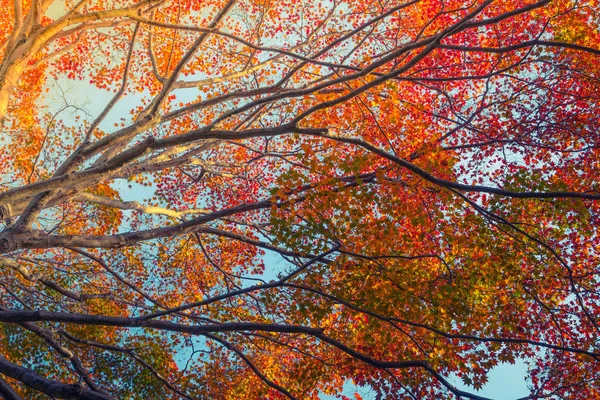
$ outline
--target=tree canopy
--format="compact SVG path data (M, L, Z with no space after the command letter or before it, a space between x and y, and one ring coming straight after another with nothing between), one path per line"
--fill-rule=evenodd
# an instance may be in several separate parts
M0 395L7 399L317 399L324 394L345 398L343 386L366 387L378 398L402 399L477 398L493 367L522 359L528 366L529 398L600 399L600 6L597 0L221 0L2 0L0 35Z

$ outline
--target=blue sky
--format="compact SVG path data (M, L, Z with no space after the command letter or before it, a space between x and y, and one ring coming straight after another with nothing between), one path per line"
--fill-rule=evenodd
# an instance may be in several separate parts
M489 381L481 390L476 391L462 384L461 380L457 378L450 378L449 381L459 388L481 396L490 398L496 400L514 400L530 395L525 380L527 367L523 360L516 360L515 364L502 364L490 371L488 375ZM350 383L344 386L344 394L352 399L354 391L358 393L362 396L364 400L374 400L376 395L367 388L358 388ZM333 400L337 398L334 396L322 395L321 400Z
M489 381L480 391L474 392L478 395L499 400L512 400L527 396L529 392L525 381L525 377L527 373L527 366L523 360L516 360L515 364L502 364L496 367L489 372L488 377ZM452 382L457 386L465 390L470 389L462 385L460 379L457 379Z

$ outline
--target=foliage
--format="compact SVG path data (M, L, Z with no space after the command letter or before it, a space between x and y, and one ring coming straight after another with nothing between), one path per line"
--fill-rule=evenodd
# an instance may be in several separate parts
M308 0L289 2L266 0L2 0L0 87L0 221L0 393L4 398L163 399L316 399L324 393L342 398L344 384L368 388L379 398L476 398L492 367L520 359L528 363L530 398L600 399L600 179L600 48L600 6L596 0L386 0L382 1ZM452 385L456 375L471 389L464 391Z

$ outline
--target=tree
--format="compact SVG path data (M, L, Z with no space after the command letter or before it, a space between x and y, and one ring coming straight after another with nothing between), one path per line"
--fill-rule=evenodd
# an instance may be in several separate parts
M2 185L0 189L0 394L5 398L162 399L317 398L323 393L341 396L344 382L371 389L378 398L480 398L476 393L492 367L522 359L529 363L530 398L600 399L600 242L599 4L594 0L405 0L363 1L181 0L2 0L0 100ZM465 392L451 382L456 375L472 390ZM82 102L86 92L95 97L92 105Z

